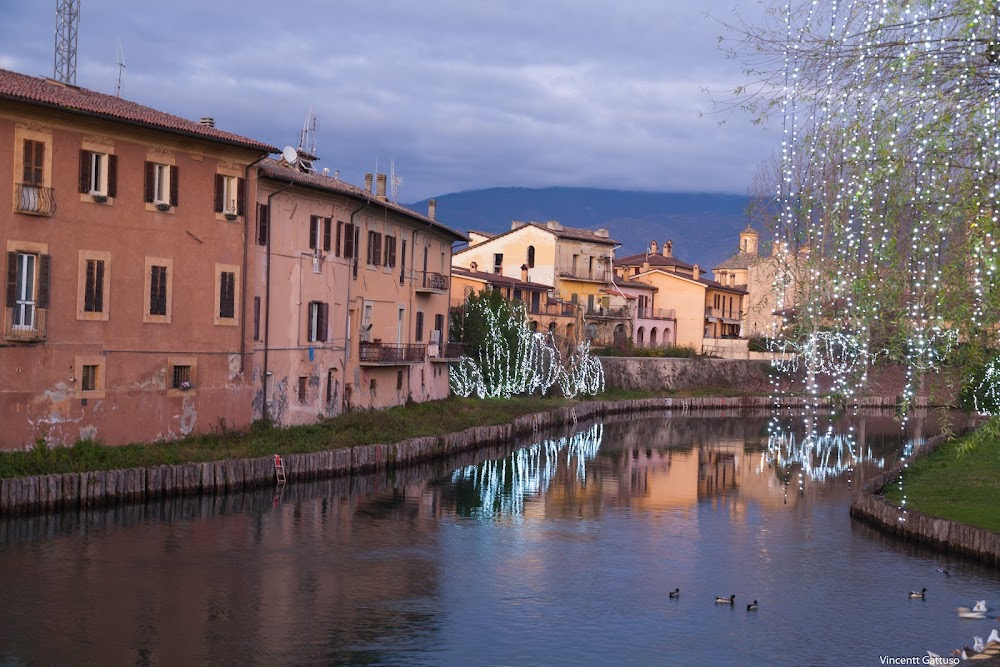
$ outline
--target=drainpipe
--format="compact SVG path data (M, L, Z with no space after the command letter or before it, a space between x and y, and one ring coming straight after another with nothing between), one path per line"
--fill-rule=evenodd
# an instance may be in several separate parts
M268 392L269 370L268 362L269 344L269 324L270 302L271 270L271 262L272 248L271 241L273 229L271 212L272 208L272 201L275 196L293 187L294 183L288 182L285 186L268 195L267 201L268 215L268 226L266 250L266 275L265 302L264 335L264 347L262 381L263 390L262 403L262 419L266 421L269 417L268 402Z
M247 295L246 285L248 284L249 240L249 219L250 215L248 210L244 210L244 228L243 251L242 273L243 297L244 301L240 326L240 372L242 375L245 371L246 345L246 329ZM249 175L252 168L271 154L262 155L245 167L244 174L244 195L245 207L250 207L250 182Z
M350 350L349 327L350 329L350 311L351 285L353 281L353 268L349 262L348 266L347 289L347 295L345 303L345 315L344 358L342 364L342 381L341 386L342 406L343 408L343 398L346 386L347 368L347 361ZM352 233L355 228L354 223L356 214L369 206L371 202L370 193L370 183L368 183L369 187L365 191L369 193L365 203L351 212L349 219L349 224L352 225ZM357 244L354 244L352 238L352 245L354 245L354 255L351 259L351 262L357 262L359 251ZM365 182L369 182L368 177ZM360 233L358 237L360 242Z

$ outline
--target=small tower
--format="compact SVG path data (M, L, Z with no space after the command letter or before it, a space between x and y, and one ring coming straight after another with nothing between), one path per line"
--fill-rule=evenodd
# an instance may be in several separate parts
M758 247L759 235L748 223L747 227L740 233L739 252L754 255L758 255Z

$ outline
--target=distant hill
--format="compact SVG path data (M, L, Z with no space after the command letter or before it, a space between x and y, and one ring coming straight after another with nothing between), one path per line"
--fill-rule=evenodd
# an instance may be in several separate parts
M674 242L674 257L709 269L732 255L738 249L739 233L747 224L745 212L748 197L737 195L630 191L589 188L554 187L541 189L506 187L458 192L436 197L438 221L464 233L472 230L500 233L510 229L512 220L537 221L557 220L564 225L592 230L607 228L612 238L623 244L615 256L624 256L644 251L653 239L660 244L669 239ZM427 210L427 200L406 205L421 213Z

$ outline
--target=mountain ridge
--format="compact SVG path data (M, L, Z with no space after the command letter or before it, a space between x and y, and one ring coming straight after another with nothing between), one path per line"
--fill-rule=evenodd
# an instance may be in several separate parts
M747 196L730 194L686 192L680 193L559 186L536 188L512 186L461 191L435 197L438 222L463 232L472 230L498 234L509 230L513 220L544 222L555 219L565 226L594 230L605 227L613 239L621 244L615 256L625 256L645 251L651 240L661 245L668 239L673 241L675 255L678 259L710 269L734 254L738 250L739 233L747 224L746 212ZM427 211L428 198L406 206L418 211Z

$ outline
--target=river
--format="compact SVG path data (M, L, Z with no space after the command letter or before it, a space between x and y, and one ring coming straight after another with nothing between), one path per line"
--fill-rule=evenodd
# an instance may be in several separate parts
M765 416L729 413L662 415L579 424L573 432L547 434L509 448L404 470L212 497L166 499L156 503L0 519L0 587L7 602L0 609L0 664L381 664L390 665L715 664L880 664L880 656L922 656L929 649L942 654L1000 627L1000 622L960 620L953 609L983 599L1000 606L1000 576L990 568L902 543L851 520L848 513L851 488L898 459L903 447L918 447L937 430L933 413L910 420L904 428L888 415L838 420L817 440L803 442L800 418L786 418L780 437ZM926 600L909 599L907 592L927 587ZM713 602L734 594L735 605Z

